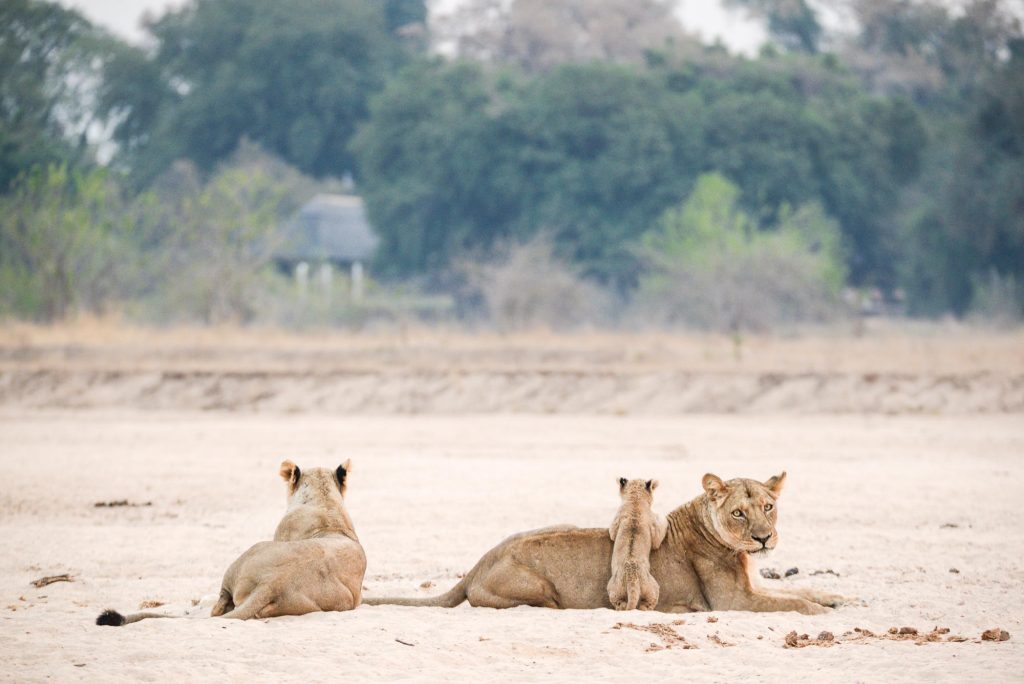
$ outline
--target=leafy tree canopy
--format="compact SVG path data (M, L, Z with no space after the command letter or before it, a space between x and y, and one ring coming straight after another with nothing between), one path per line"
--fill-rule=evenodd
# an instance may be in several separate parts
M244 136L304 171L317 176L342 175L355 169L347 147L358 123L366 118L369 94L381 89L389 73L406 59L411 48L398 32L411 22L420 21L426 15L423 1L301 0L285 3L268 3L261 0L196 0L149 23L147 27L157 45L153 54L127 48L107 67L107 84L102 101L106 115L119 122L114 134L125 150L127 161L146 177L154 176L176 158L186 157L206 171L230 154Z
M868 96L844 75L821 67L807 68L805 81L771 63L699 66L663 63L649 69L603 64L567 65L530 78L491 72L474 65L419 64L396 78L375 102L371 117L353 147L363 169L363 188L374 224L383 235L382 264L402 274L434 270L461 251L489 247L497 239L550 232L562 254L584 267L585 274L626 287L635 282L638 266L631 247L665 209L684 199L701 172L719 171L739 186L743 208L768 226L778 222L782 207L818 202L841 223L854 277L866 281L889 281L886 218L897 200L897 187L916 176L924 133L915 111L903 102Z
M82 158L86 153L83 136L93 113L86 92L95 79L94 60L103 54L107 39L79 14L56 4L34 0L4 0L0 5L0 193L5 192L17 176L34 166Z
M666 205L686 192L700 164L700 122L696 98L663 89L656 79L613 65L565 66L534 80L490 75L475 65L434 62L416 65L399 76L375 102L371 119L356 140L355 148L363 173L363 188L372 220L383 238L381 265L404 274L433 269L464 250L487 247L504 238L526 239L540 231L551 233L560 249L592 275L623 284L633 277L626 242L648 227Z

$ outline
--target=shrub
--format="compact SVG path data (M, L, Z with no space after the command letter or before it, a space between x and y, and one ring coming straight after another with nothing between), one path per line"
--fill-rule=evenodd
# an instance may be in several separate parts
M258 160L238 160L235 164L223 166L203 184L189 163L180 163L158 181L153 191L140 199L136 208L139 222L143 227L147 273L136 289L143 301L144 315L161 320L198 320L205 323L248 322L255 318L275 289L275 277L270 268L277 241L276 227L297 205L293 191L294 182L281 179L275 169Z
M776 227L765 231L738 206L739 189L719 174L707 174L700 177L693 192L681 207L668 210L654 229L643 236L639 253L648 266L635 300L642 315L657 324L682 325L737 334L746 330L762 330L786 323L822 320L834 315L845 276L838 227L817 204L805 204L794 210L783 207Z
M555 255L552 241L546 236L539 236L525 243L505 246L489 261L465 262L456 267L466 284L461 293L462 299L480 302L486 316L500 330L517 330L540 327L563 330L606 319L611 298L601 287L581 277L573 267Z
M971 318L982 323L999 327L1014 327L1024 321L1024 286L1015 279L1013 275L1002 275L993 269L984 277L972 278L973 294L970 312Z
M122 293L126 282L130 281L135 264L130 243L130 226L116 189L103 171L70 170L66 165L49 165L36 168L16 180L10 193L0 199L0 312L46 321L58 320L77 311L99 313Z

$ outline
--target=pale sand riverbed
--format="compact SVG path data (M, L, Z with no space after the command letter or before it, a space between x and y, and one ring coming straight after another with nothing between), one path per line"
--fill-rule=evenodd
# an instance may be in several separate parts
M39 412L9 406L0 413L0 664L0 677L14 681L379 680L808 681L1021 681L1024 671L1024 527L1019 514L1024 487L1024 423L1019 416L515 416L343 417L311 415L99 411ZM763 478L786 468L790 477L780 503L780 547L762 565L801 570L783 583L817 586L864 600L825 615L722 613L684 615L519 609L361 607L351 612L241 623L214 619L152 620L118 629L94 627L93 618L105 607L134 611L142 601L165 601L162 611L181 612L197 598L207 610L227 565L250 544L270 536L285 504L276 466L287 456L301 465L332 465L353 458L348 506L369 559L366 594L428 595L446 589L488 549L510 533L558 522L600 527L609 523L617 503L615 477L659 477L655 508L664 512L697 494L702 473ZM968 642L924 644L842 637L856 627L882 632L891 626L945 627ZM668 643L655 634L615 625L669 623L681 618L686 624L668 626L697 648L648 649ZM841 644L785 650L784 635L831 631ZM982 630L1000 626L1012 635L1007 643L978 643ZM35 589L29 581L65 571L75 580ZM93 503L124 499L152 506L96 508Z

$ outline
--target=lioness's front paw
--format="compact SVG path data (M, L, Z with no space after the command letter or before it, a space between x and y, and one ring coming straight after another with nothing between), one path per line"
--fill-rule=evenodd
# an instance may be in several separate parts
M811 601L805 601L798 610L801 614L810 615L819 615L827 613L831 611L830 608Z
M857 599L841 595L824 592L812 592L808 597L808 599L818 604L832 608L836 608L843 605L856 603Z

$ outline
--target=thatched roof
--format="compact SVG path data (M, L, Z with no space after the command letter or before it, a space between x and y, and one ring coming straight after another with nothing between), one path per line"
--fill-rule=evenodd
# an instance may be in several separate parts
M322 194L316 196L303 206L293 221L282 228L283 243L277 251L277 258L289 261L368 261L373 255L379 242L366 218L361 198L347 195Z

